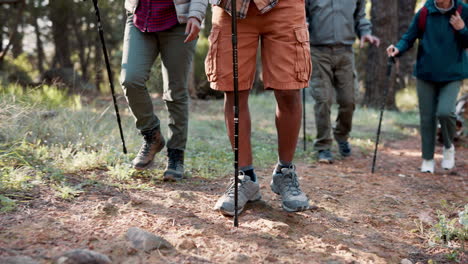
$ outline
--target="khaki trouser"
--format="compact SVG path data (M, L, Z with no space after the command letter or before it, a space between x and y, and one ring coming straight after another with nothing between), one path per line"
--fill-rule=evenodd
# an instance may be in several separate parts
M332 130L331 117L331 107L333 100L333 94L336 94L336 101L339 105L336 125L333 129L334 138L338 141L347 141L352 127L352 120L355 107L355 81L354 56L353 51L351 46L311 46L312 61L314 70L310 84L315 102L314 108L317 132L317 137L314 143L315 150L326 150L331 148L332 142L331 134Z
M160 119L154 114L151 98L145 85L157 56L161 54L164 93L163 98L169 113L169 139L167 143L167 148L184 150L186 145L188 128L188 99L189 101L187 82L196 44L196 40L189 43L184 43L185 36L185 24L179 25L165 31L153 33L144 33L133 25L133 15L128 15L124 37L122 65L120 80L130 107L136 121L136 126L142 133L160 127Z

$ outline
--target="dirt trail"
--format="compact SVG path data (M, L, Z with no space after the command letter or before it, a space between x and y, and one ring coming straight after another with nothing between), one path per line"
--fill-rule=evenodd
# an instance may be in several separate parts
M225 188L228 179L210 180L195 178L182 183L165 183L157 180L152 190L120 191L114 187L103 185L90 185L82 195L71 202L56 199L47 189L37 190L32 195L36 198L26 203L17 212L0 215L0 256L20 254L30 256L44 263L68 249L87 248L106 254L116 263L399 263L404 258L425 263L430 259L443 263L447 252L438 247L430 248L425 240L417 233L411 231L417 227L415 222L429 223L435 220L435 211L440 208L442 199L458 205L467 204L468 148L457 148L457 168L449 173L437 169L434 175L419 173L419 138L412 137L402 141L389 143L380 151L378 172L373 175L369 174L371 157L356 149L353 156L330 165L313 164L297 164L303 190L308 193L314 208L306 212L291 214L282 211L277 197L269 190L270 170L259 170L263 199L259 202L248 205L240 218L240 228L234 230L231 219L221 216L211 210L218 196ZM126 231L133 225L164 237L177 248L170 250L157 250L150 253L140 253L129 250L124 237ZM134 179L148 183L150 179ZM111 198L111 205L105 203Z

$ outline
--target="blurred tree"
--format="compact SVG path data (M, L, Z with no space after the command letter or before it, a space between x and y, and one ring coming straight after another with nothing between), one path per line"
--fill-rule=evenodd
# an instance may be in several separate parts
M71 60L70 41L70 32L69 28L70 18L70 12L73 12L71 8L74 4L72 0L63 0L59 1L49 1L49 18L52 23L52 30L53 40L55 48L55 53L52 68L74 68Z
M371 17L371 21L373 25L373 33L381 39L381 43L380 47L370 46L367 53L368 59L366 63L366 68L365 91L363 104L370 107L378 107L382 104L384 88L389 90L388 94L387 107L391 109L396 109L396 106L394 98L395 93L394 86L394 76L389 81L386 76L387 62L386 48L391 44L394 43L398 33L398 23L396 23L398 16L398 1L390 1L372 0Z
M396 80L397 83L395 88L398 90L405 88L412 77L413 66L415 62L417 49L411 49L399 58L399 64ZM416 4L417 0L398 0L398 22L398 39L406 32L414 16Z
M381 46L377 48L373 46L368 48L367 52L365 85L365 91L363 104L370 107L380 107L383 102L384 89L388 89L386 105L388 109L397 110L395 98L396 91L405 87L413 72L412 66L415 61L416 48L412 50L399 59L399 67L393 67L393 74L389 80L386 75L387 61L386 48L391 44L395 44L406 31L414 16L417 0L409 0L387 1L372 0L371 17L371 21L373 25L374 34L380 37L381 41Z

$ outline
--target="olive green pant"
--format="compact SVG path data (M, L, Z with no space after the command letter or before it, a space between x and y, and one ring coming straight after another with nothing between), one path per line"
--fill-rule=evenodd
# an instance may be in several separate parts
M169 115L169 138L167 142L167 148L184 150L186 145L188 129L188 78L197 40L184 44L185 34L185 24L175 26L165 31L152 33L142 32L133 25L133 15L129 15L127 19L124 36L122 65L120 81L132 112L136 120L136 126L142 133L160 127L160 119L154 114L152 101L146 86L146 82L149 78L152 66L159 54L161 55L164 92L163 96Z
M444 82L434 82L417 79L417 91L419 104L420 118L420 130L422 145L422 158L428 160L433 160L436 141L437 122L439 121L444 145L447 148L451 147L456 131L456 117L455 113L456 101L459 90L460 89L461 81Z
M347 141L352 127L352 120L355 107L355 84L356 78L354 64L354 54L351 46L331 46L311 46L311 54L313 66L313 71L310 84L313 97L315 101L314 107L317 135L314 145L315 150L327 150L331 148L332 142L331 132L333 131L334 138L338 141ZM331 116L331 109L334 93L339 107L336 122L336 126L332 129Z

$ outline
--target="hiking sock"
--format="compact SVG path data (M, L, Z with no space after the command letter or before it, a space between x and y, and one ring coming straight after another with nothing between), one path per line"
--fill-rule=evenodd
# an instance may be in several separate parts
M291 162L287 162L280 160L278 162L278 166L276 167L280 170L276 172L281 172L281 169L284 168L289 168L294 164Z
M255 174L253 165L247 165L249 166L244 166L239 168L240 170L244 172L245 175L249 176L251 180L255 182L257 181L256 174Z

